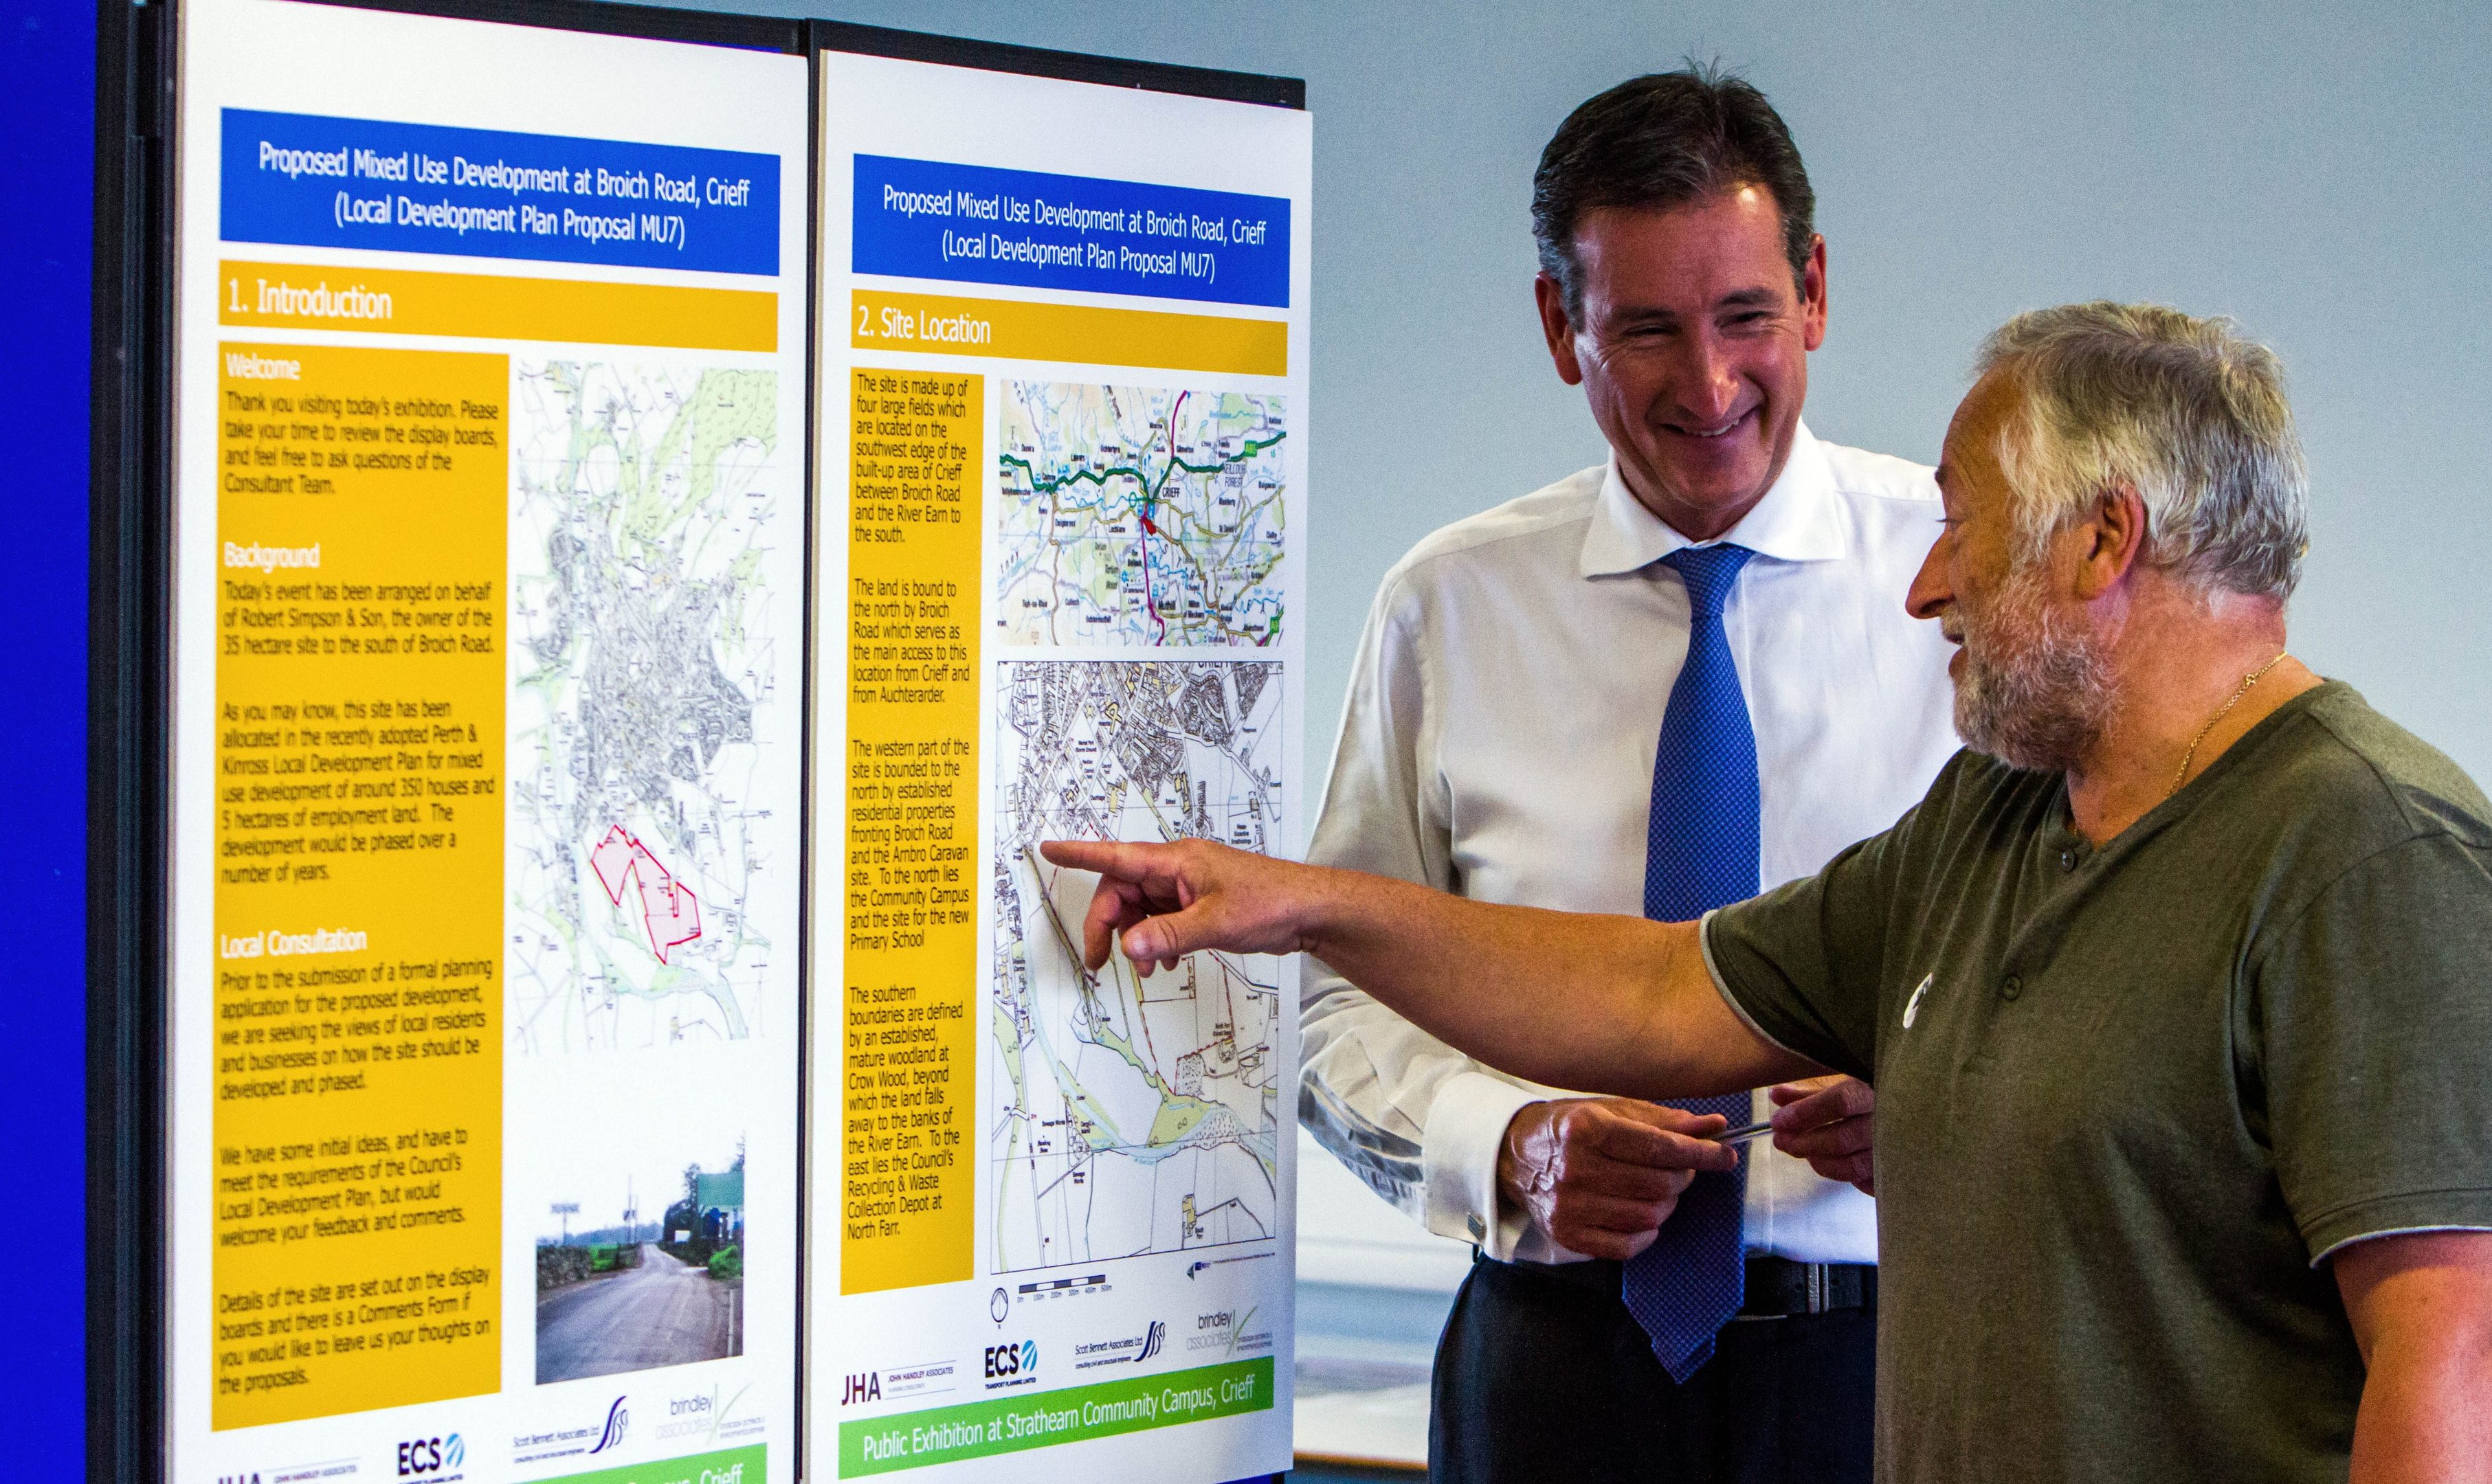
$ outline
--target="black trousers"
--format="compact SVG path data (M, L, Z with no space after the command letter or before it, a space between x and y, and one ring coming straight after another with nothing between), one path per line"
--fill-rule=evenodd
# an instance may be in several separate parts
M1720 1333L1714 1357L1682 1385L1672 1382L1618 1295L1618 1264L1586 1263L1580 1271L1482 1260L1473 1265L1441 1335L1434 1371L1429 1472L1433 1484L1526 1484L1529 1481L1637 1484L1870 1484L1875 1307L1732 1323Z

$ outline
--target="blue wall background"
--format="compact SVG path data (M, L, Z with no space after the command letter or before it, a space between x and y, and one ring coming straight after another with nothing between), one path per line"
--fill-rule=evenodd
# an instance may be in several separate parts
M9 510L5 542L8 600L0 621L0 915L9 922L6 966L0 970L0 1172L5 1172L14 1262L6 1343L14 1417L6 1470L17 1478L74 1479L84 1472L84 794L89 322L96 9L71 0L0 0L0 499Z

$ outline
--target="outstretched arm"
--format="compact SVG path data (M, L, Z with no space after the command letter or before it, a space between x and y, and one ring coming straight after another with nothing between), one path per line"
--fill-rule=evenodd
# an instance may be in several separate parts
M1201 949L1313 954L1369 994L1448 1043L1510 1073L1543 1083L1655 1099L1727 1092L1809 1074L1822 1069L1759 1038L1724 1003L1703 962L1696 925L1490 905L1380 877L1302 865L1199 841L1152 845L1056 840L1041 846L1049 860L1103 876L1084 923L1084 954L1095 969L1118 940L1137 965L1167 964Z

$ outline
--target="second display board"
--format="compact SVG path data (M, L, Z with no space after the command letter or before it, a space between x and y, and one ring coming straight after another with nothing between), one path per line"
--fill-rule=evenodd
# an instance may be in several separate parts
M1039 859L1046 838L1202 839L1292 854L1300 805L1311 129L1303 110L1213 97L833 51L819 56L817 443L814 756L809 1445L812 1472L837 1478L942 1466L946 1477L1231 1479L1289 1468L1296 970L1290 961L1204 954L1143 979L1119 958L1093 975L1077 948L1091 881Z

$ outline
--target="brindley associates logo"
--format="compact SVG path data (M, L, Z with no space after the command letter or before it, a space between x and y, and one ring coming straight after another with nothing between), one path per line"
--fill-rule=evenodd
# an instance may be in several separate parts
M760 1413L739 1411L738 1406L752 1388L748 1385L723 1396L715 1385L705 1392L671 1395L666 1399L663 1418L657 1425L653 1440L664 1443L698 1438L708 1447L760 1434L765 1428L766 1420Z
M1186 1348L1190 1353L1218 1352L1224 1354L1260 1353L1271 1349L1272 1336L1268 1325L1261 1330L1248 1330L1248 1326L1259 1312L1258 1308L1250 1308L1241 1314L1226 1310L1199 1314L1195 1333L1187 1338Z

